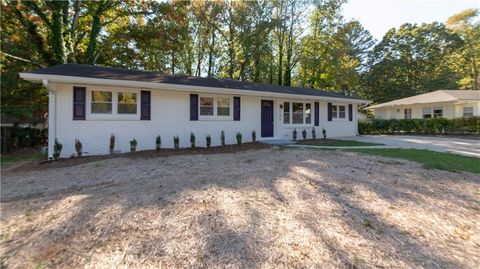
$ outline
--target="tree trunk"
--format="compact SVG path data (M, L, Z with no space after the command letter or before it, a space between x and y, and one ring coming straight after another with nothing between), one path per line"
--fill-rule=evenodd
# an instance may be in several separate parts
M215 47L215 29L211 29L212 33L212 41L209 50L208 68L207 75L208 77L212 77L213 67L213 54Z
M86 63L91 64L93 64L95 59L97 43L98 43L97 39L101 29L101 18L100 18L104 11L106 3L103 1L99 1L98 6L93 16L92 25L91 32L90 30L89 42L86 53Z

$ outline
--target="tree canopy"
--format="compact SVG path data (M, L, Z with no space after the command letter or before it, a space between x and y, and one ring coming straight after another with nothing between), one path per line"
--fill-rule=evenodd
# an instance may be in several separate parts
M18 79L19 72L62 63L82 63L156 71L193 76L204 76L245 80L261 83L300 86L355 95L380 102L440 89L479 89L480 47L480 24L478 20L478 10L470 9L454 15L447 21L420 25L407 23L386 33L382 40L376 42L359 21L345 19L340 12L345 0L303 0L259 1L201 0L156 2L152 1L71 1L5 1L1 2L2 19L1 26L2 113L35 123L47 110L47 93L45 88Z

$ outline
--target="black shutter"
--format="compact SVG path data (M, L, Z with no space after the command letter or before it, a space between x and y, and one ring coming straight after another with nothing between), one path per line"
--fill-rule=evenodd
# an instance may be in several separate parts
M351 104L348 105L349 117L349 121L353 121L353 105Z
M233 115L234 121L240 121L240 97L234 97L233 102Z
M314 102L314 124L315 126L319 126L319 102Z
M140 119L143 120L150 120L151 118L151 92L149 91L141 91L141 115Z
M85 120L86 108L86 87L73 87L73 120Z
M332 103L328 103L328 109L327 116L328 114L327 118L328 116L328 121L332 121Z
M190 94L190 120L193 121L198 121L198 101L198 94Z

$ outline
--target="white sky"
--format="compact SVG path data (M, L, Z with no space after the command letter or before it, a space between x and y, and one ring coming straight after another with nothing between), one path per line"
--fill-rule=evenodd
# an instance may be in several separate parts
M349 0L343 7L343 14L346 19L353 18L360 21L364 28L370 31L375 39L380 40L387 31L394 27L398 27L402 24L407 22L414 23L428 23L436 21L444 22L452 15L469 8L480 8L480 0Z

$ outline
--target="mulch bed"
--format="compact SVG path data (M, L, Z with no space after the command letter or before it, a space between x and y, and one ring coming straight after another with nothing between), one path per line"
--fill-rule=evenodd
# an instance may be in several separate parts
M240 145L235 145L217 146L208 148L204 147L190 148L182 148L177 150L173 149L162 149L158 152L155 150L145 150L132 153L131 152L116 154L104 155L88 156L64 158L54 161L28 161L21 165L14 167L11 171L18 171L41 170L46 169L66 167L113 158L125 157L136 158L166 157L171 156L191 154L209 154L228 153L232 153L249 150L270 148L271 145L256 143L244 143Z

